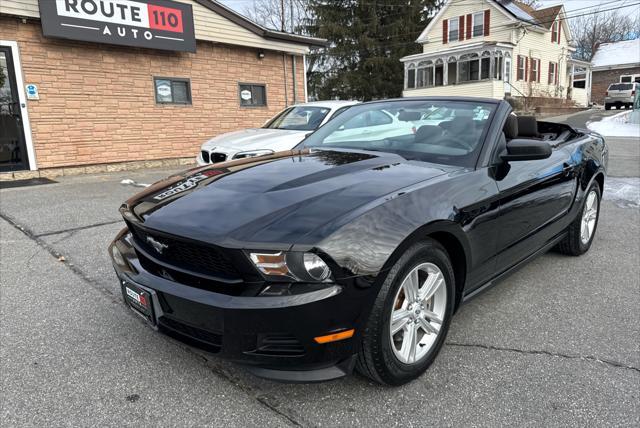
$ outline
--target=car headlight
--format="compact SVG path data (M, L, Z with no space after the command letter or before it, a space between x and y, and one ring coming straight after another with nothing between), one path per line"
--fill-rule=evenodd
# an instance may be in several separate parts
M326 282L331 280L331 271L329 267L323 259L315 253L305 252L250 252L249 257L256 267L263 275L269 279L279 280L286 279L303 282Z
M241 152L233 156L233 159L240 159L253 157L269 155L274 153L274 150L262 149L261 150L257 150Z

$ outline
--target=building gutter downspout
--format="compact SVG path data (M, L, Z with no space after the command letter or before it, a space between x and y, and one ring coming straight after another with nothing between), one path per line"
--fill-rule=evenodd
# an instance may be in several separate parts
M293 84L293 104L297 104L297 73L296 68L297 70L296 63L296 59L295 54L292 54L292 72L293 76L292 80Z
M288 99L288 91L287 86L288 84L286 59L287 55L283 51L282 55L283 63L284 83L285 108L289 106Z

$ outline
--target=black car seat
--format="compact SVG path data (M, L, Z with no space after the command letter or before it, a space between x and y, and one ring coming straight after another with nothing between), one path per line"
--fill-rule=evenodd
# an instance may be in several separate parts
M522 138L534 139L541 138L538 128L538 124L536 118L532 116L517 116L518 128L518 136Z
M512 114L508 115L508 116L503 129L506 139L510 140L518 137L519 133L519 122L518 117Z
M415 138L415 142L423 144L426 143L430 143L440 138L443 134L443 130L439 126L429 125L423 125L416 131Z

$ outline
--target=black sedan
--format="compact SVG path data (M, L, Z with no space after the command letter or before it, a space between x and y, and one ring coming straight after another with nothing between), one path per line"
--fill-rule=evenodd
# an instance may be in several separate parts
M243 364L257 375L284 381L320 381L347 375L354 369L382 384L400 385L418 377L431 365L443 344L453 314L460 305L535 256L553 248L572 256L587 252L595 236L608 156L604 138L588 131L514 115L509 104L498 100L450 97L401 99L367 103L348 108L291 151L194 169L157 183L126 202L120 209L127 226L108 248L127 304L155 328L178 339Z

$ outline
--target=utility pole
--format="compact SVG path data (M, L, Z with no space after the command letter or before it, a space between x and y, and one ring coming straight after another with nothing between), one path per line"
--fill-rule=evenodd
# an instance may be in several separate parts
M285 30L285 0L281 0L280 2L281 6L281 31L284 32Z

